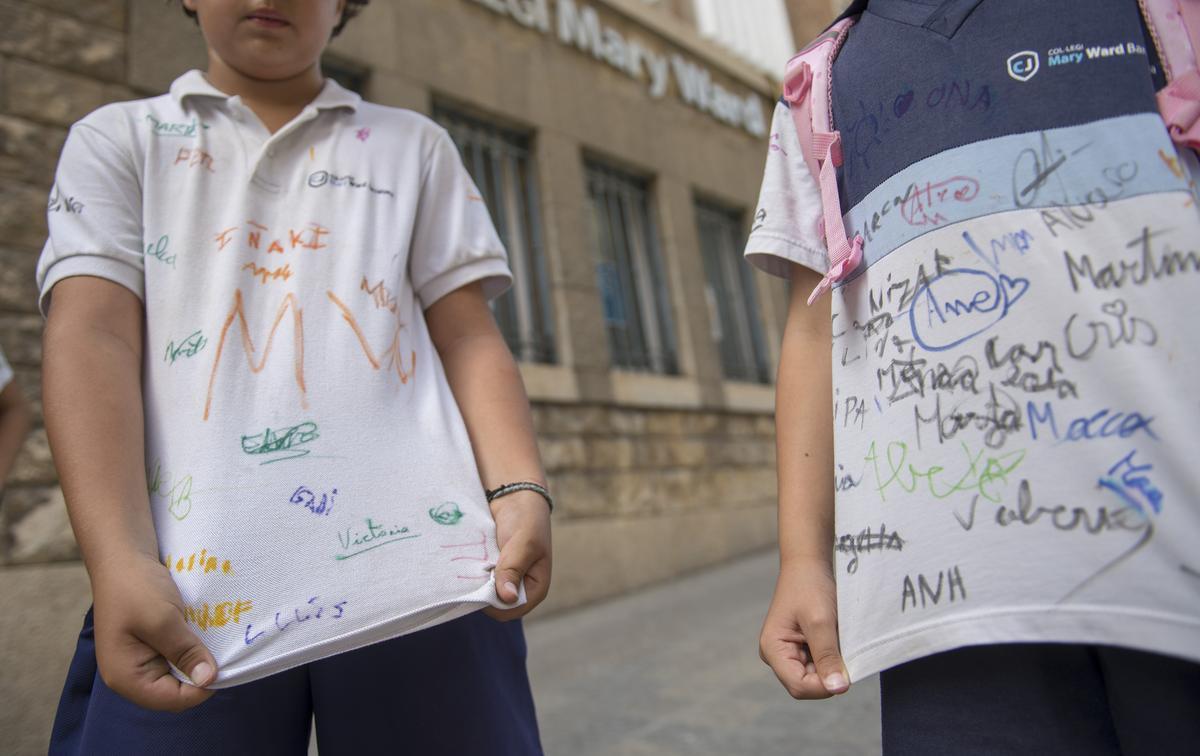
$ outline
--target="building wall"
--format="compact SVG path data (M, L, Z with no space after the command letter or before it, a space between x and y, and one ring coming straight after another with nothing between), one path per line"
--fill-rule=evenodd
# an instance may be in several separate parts
M774 538L772 387L723 380L699 250L693 200L700 196L740 210L750 223L766 152L764 138L722 123L682 101L676 82L661 100L651 99L645 81L636 80L558 40L499 15L477 0L398 0L374 3L333 45L334 56L368 70L367 99L428 113L441 101L532 134L558 364L521 366L534 404L543 455L559 505L555 518L555 584L548 611L584 603L767 546ZM0 340L23 388L34 400L39 426L24 447L0 511L0 562L9 567L78 559L40 417L40 317L37 313L34 268L45 234L45 205L55 163L69 124L106 102L161 93L181 71L204 64L204 48L198 30L171 4L141 0L0 0ZM597 282L584 169L584 157L596 157L648 177L678 345L679 376L612 370ZM678 53L709 68L715 81L732 90L757 93L766 119L779 84L697 33L690 3L635 0L576 0L596 8L603 22L663 53ZM786 299L783 286L759 276L756 280L764 339L774 366Z
M795 42L798 48L802 48L821 33L839 13L849 5L850 0L785 0L787 7Z
M694 0L699 28L704 36L715 40L765 71L781 76L786 62L796 49L787 9L784 0L741 0L735 4L723 0Z
M40 390L41 318L37 313L34 268L46 234L46 204L54 167L69 124L106 102L140 96L127 80L128 11L126 0L97 0L83 4L66 0L1 1L0 5L0 287L0 342L13 365L18 383L33 400L37 427L20 454L0 511L0 557L6 565L73 559L77 556L41 420Z

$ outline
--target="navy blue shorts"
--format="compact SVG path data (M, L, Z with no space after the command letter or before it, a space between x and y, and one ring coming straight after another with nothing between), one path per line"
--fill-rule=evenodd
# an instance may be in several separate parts
M1111 647L1062 644L1014 644L965 648L904 664L880 674L884 756L961 756L1054 754L1058 756L1165 756L1200 753L1200 664L1161 655Z
M149 711L129 702L108 688L98 674L95 656L92 613L88 611L54 722L50 754L166 754L170 756L235 756L239 754L307 754L313 717L321 756L344 754L376 754L525 756L542 753L525 663L526 647L520 622L499 623L478 612L433 628L289 670L255 682L217 691L209 701L181 714Z

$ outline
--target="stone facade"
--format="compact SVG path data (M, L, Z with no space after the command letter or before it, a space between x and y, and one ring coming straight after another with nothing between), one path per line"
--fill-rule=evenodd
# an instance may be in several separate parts
M55 164L70 123L107 102L141 96L127 85L127 3L123 0L99 0L85 4L64 0L14 1L0 1L0 285L0 340L24 392L32 400L37 427L18 458L0 512L0 561L7 565L78 559L41 420L40 375L42 321L37 312L33 272L46 234L45 209Z
M796 45L801 48L817 37L841 11L849 5L850 0L785 0L789 15Z
M535 413L543 459L560 504L555 516L555 584L550 606L562 609L744 554L774 541L775 474L774 469L774 425L770 416L716 411L647 410L604 405L537 405Z
M523 365L545 461L559 505L555 533L556 570L550 610L584 603L767 546L775 539L772 388L723 380L708 306L694 212L695 197L705 197L752 215L767 142L687 105L674 88L656 100L640 82L549 35L523 27L476 0L376 0L333 46L333 54L370 72L364 93L369 100L431 113L435 102L446 101L531 131L558 360L555 365ZM78 558L40 418L40 329L32 274L46 232L45 205L58 153L70 123L104 103L160 93L181 71L204 64L204 47L197 29L172 4L142 0L0 0L0 340L26 393L33 399L38 426L19 457L0 515L0 562L11 567ZM583 158L596 155L649 176L679 356L679 375L663 376L614 370L611 366L589 234ZM633 0L576 0L597 10L603 23L668 53L679 53L707 67L721 86L757 94L767 118L778 84L696 34L684 0L654 4ZM764 336L774 366L786 300L785 287L759 276L756 280ZM811 0L823 8L822 24L832 16L828 0Z

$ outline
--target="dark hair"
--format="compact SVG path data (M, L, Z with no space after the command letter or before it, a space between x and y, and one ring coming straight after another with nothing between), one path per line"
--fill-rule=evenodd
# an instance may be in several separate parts
M350 20L356 16L369 4L370 0L346 0L346 5L341 20L332 32L332 36L336 37ZM192 18L194 21L198 21L195 11L189 10L181 5L181 7L185 14ZM167 0L170 2L174 0Z

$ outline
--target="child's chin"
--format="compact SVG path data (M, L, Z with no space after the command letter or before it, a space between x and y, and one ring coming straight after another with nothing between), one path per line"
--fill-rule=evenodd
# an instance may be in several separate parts
M310 67L306 64L298 63L289 57L288 61L280 61L269 56L257 54L252 54L243 57L234 68L243 75L255 79L265 81L279 81L292 78L302 73Z

